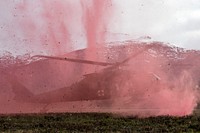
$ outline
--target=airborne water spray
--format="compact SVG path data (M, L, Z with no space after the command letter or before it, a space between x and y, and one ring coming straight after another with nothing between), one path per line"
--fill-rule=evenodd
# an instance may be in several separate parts
M29 64L25 61L31 58L23 58L20 65L13 56L1 56L1 90L5 96L0 99L3 107L0 110L1 113L38 112L45 107L45 110L55 112L71 110L72 111L82 111L83 107L87 112L95 111L102 112L114 112L131 115L146 116L171 115L180 116L191 114L197 103L198 99L198 75L197 77L198 69L193 65L200 65L190 60L191 55L198 55L193 57L199 58L199 55L190 51L181 51L181 49L171 47L153 42L149 44L140 42L113 42L111 45L106 43L106 36L105 32L111 17L108 12L114 12L115 8L109 5L111 1L107 0L83 1L41 1L19 1L13 7L13 20L9 25L13 25L9 30L9 35L12 35L13 27L17 30L14 40L17 46L24 46L19 48L33 55L37 54L48 55L63 55L68 52L78 48L89 47L81 53L77 52L66 55L77 58L97 61L120 62L127 58L147 45L152 45L150 49L142 52L136 57L132 59L123 66L119 66L129 72L127 75L123 73L117 77L112 77L113 81L109 83L113 85L113 92L117 91L108 104L103 101L83 101L60 103L49 103L45 105L41 103L26 103L28 96L20 97L21 102L15 101L16 95L7 78L9 79L5 72L16 78L15 80L25 87L34 95L38 95L52 91L56 91L58 88L67 87L83 79L82 75L95 72L99 73L97 67L73 63L48 60L41 60L33 62ZM184 65L176 66L181 62L189 62L193 67L185 67ZM15 86L15 89L21 89L20 93L25 95L26 92L19 87L21 86ZM3 100L4 97L8 100Z

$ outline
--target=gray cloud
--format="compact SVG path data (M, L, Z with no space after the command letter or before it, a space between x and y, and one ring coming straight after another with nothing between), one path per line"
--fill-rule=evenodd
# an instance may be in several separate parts
M200 49L199 41L200 35L200 2L197 0L175 0L177 1L171 0L166 0L168 1L162 0L158 1L152 0L128 0L124 1L118 0L114 0L117 7L117 11L112 21L114 24L110 30L117 33L124 33L129 34L134 37L142 36L147 35L151 36L154 40L168 42L176 45L182 47L189 49Z

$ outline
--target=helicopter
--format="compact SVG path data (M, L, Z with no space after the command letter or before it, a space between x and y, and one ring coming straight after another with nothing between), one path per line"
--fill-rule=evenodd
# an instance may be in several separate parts
M50 104L48 103L66 102L70 101L99 100L109 100L117 98L126 96L132 93L134 87L140 87L142 86L137 84L137 80L141 78L138 75L135 71L130 71L127 67L133 67L129 63L129 61L136 57L145 51L149 50L153 46L147 46L134 53L130 56L119 62L109 63L111 62L106 62L96 61L81 59L77 59L65 57L48 56L42 55L36 55L31 58L36 58L61 61L72 62L78 64L76 65L83 64L105 67L98 72L84 74L82 79L71 84L71 85L63 87L49 91L40 93L39 94L35 94L28 89L24 84L19 81L15 74L9 75L7 78L11 84L11 87L15 95L14 99L17 101L35 103L45 103ZM153 78L156 83L157 86L161 78L155 74L144 73L146 78L148 79L144 81L151 82ZM124 93L121 90L128 84L128 88L129 86L128 92ZM135 82L132 82L134 78Z

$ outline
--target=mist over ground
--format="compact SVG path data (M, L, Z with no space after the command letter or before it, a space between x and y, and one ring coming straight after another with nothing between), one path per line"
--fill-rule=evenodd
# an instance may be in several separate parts
M2 8L0 23L1 27L0 38L1 56L0 60L1 68L1 96L0 100L1 104L0 113L61 112L117 112L122 114L142 116L151 116L166 115L181 116L191 114L196 107L199 100L199 50L187 50L173 46L167 42L192 49L198 49L198 26L196 23L200 18L194 13L198 12L198 8L192 11L190 10L193 6L179 4L177 11L172 1L164 2L129 1L121 3L119 0L89 0L84 2L79 0L57 1L50 0L38 1L23 1L19 0L13 1L0 1ZM31 57L35 55L43 55L65 57L77 59L119 64L114 67L105 67L86 64L82 64L46 59L35 59ZM95 88L97 91L97 96L103 96L109 94L109 100L100 100L94 99L100 97L92 97L94 93L85 90L89 88ZM188 26L190 20L195 24ZM87 100L91 98L94 100Z

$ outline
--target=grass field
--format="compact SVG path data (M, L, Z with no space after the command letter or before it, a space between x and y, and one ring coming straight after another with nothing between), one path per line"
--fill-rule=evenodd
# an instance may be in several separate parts
M200 115L196 115L181 117L176 117L164 116L144 118L130 117L125 117L127 118L111 115L113 114L99 113L62 113L58 114L30 114L20 115L4 116L0 116L0 131L3 132L20 132L18 133L25 132L23 133L30 132L160 132L158 133L165 132L200 132Z

